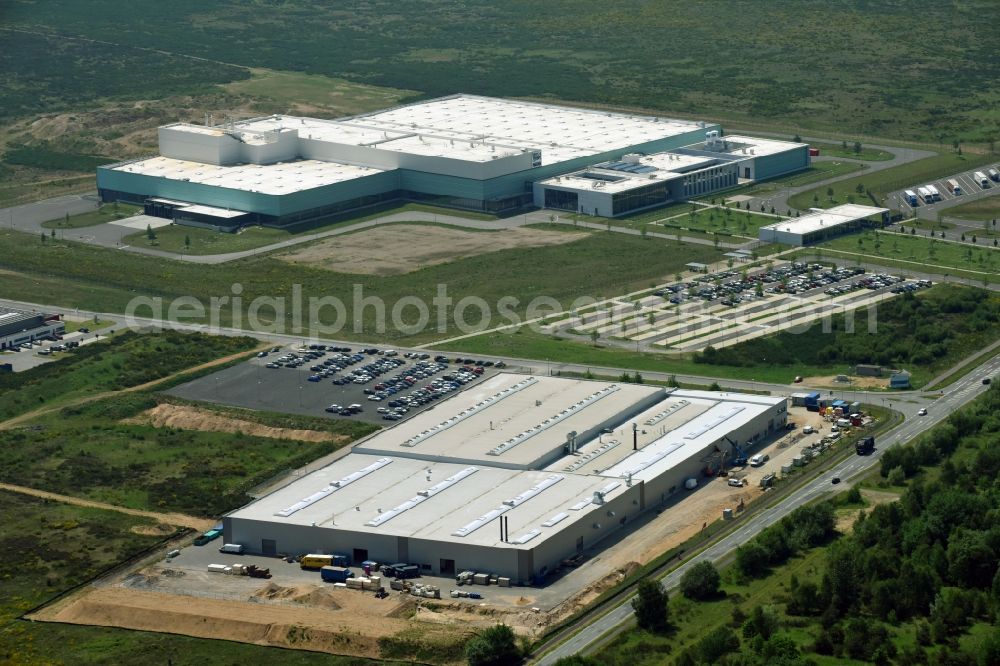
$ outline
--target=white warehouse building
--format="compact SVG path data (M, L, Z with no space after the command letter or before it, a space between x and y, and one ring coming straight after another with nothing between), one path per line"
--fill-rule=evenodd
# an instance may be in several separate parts
M730 450L734 442L751 451L786 426L786 398L664 388L500 373L438 404L432 409L359 442L349 454L224 517L225 542L242 544L249 553L333 553L346 555L355 564L365 561L416 563L426 574L451 575L463 570L489 571L520 584L541 583L560 561L593 546L647 510L664 505L701 478L708 458Z

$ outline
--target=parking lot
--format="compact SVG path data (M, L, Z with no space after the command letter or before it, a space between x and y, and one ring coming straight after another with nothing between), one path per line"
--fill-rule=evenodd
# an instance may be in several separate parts
M950 207L989 196L1000 195L1000 181L989 179L985 188L973 177L977 171L989 176L989 169L1000 169L1000 164L988 164L971 170L924 183L916 183L909 187L890 193L887 198L887 205L898 209L907 217L915 213L919 217L926 219L936 219L938 213ZM906 189L916 193L920 187L935 186L941 199L932 203L926 202L918 196L916 205L908 202L904 193ZM961 186L961 194L956 194L949 188L948 181L954 179ZM980 226L973 222L974 226Z
M693 280L666 286L636 301L617 301L612 308L564 319L550 324L546 331L568 331L575 334L617 338L653 349L667 347L688 352L699 351L710 345L717 348L809 323L825 316L867 306L892 295L928 287L928 281L907 281L900 277L883 274L868 274L860 267L831 268L818 264L786 263L767 269L759 269L746 274L733 270L698 277Z
M382 348L354 348L319 345L298 348L276 347L251 360L174 388L167 393L187 399L269 411L338 418L348 418L383 424L398 420L430 407L437 401L480 379L504 364L481 359L434 356L419 352L403 352Z

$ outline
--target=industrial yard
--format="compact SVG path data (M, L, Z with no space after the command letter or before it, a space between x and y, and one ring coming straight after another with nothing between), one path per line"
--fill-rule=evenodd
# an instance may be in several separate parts
M133 569L121 570L93 587L35 614L37 620L114 626L372 657L385 656L385 641L420 631L425 643L451 647L461 643L469 631L502 622L526 636L538 636L579 610L641 566L683 544L697 544L700 531L730 512L737 520L775 479L797 473L792 461L830 429L829 418L801 406L787 407L788 420L795 428L781 427L752 450L765 461L759 465L731 459L739 453L710 450L695 457L695 489L679 492L632 519L629 523L563 560L541 585L488 582L489 574L460 583L465 574L422 571L417 579L390 578L373 571L369 578L389 594L380 599L369 585L324 582L320 571L302 569L299 564L273 555L220 553L224 542L240 540L231 530L199 546L186 541ZM606 420L637 399L650 406L635 417L641 424L663 414L662 390L637 386L583 421L580 416L566 426L595 433L597 442L631 439L627 423L604 434ZM460 393L430 412L360 442L355 449L398 453L398 445L427 430L422 423L445 416L451 402L464 399ZM559 449L566 443L544 434L545 439L523 453L515 464L553 469L565 466L565 462L550 462L552 447ZM671 431L693 427L675 419L636 435L637 455L655 451L656 441ZM565 399L593 394L603 383L547 379L550 397L569 390ZM500 374L466 391L473 400L494 391L517 386L530 376ZM422 457L476 457L483 447L464 436L466 450L428 449ZM267 579L235 574L221 569L244 570L247 566L266 571ZM279 505L298 492L287 485L272 494ZM355 581L370 580L356 560L349 569ZM680 401L704 401L713 395L696 391ZM350 457L368 457L363 453L352 453L333 464L351 466ZM703 472L720 470L730 471L727 476L705 477ZM610 459L599 464L616 471L621 465ZM311 476L292 481L292 485L309 485ZM471 434L478 431L472 421L463 427ZM629 451L613 456L620 461L630 459ZM490 540L496 548L501 543L491 529ZM584 442L574 457L587 456ZM533 405L534 398L526 394L520 402ZM506 411L517 415L519 407L507 406ZM473 461L482 465L489 455ZM635 473L636 489L643 484ZM503 474L525 474L512 469Z

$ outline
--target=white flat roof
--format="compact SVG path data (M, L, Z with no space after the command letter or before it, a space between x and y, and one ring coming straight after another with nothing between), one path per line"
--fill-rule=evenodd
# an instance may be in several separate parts
M826 228L833 227L888 212L888 209L854 204L843 204L825 210L765 226L760 228L763 229L805 235Z
M181 210L185 213L192 213L227 219L241 216L247 214L245 211L226 209L202 205L186 205Z
M746 394L715 393L707 391L674 391L669 399L686 403L677 410L677 416L661 425L661 433L655 441L601 472L601 476L625 479L631 475L632 479L651 480L686 461L694 455L699 455L710 445L787 399L783 397L758 396Z
M269 194L285 194L346 181L382 172L379 168L313 160L297 160L267 165L248 164L229 166L222 166L158 156L119 165L114 170L159 177L171 180L192 182L226 188Z
M585 518L597 505L571 510L575 504L610 486L607 478L538 471L522 471L452 463L435 463L398 457L352 453L231 514L233 518L401 536L488 546L530 548L573 522ZM530 530L539 530L537 537L523 544L501 543L495 517L501 514L508 518L512 541ZM548 528L542 525L561 512L568 516ZM624 490L625 483L606 491L609 498Z
M753 148L755 157L778 154L792 149L806 147L808 144L762 138L740 135L727 135L721 138L730 144L729 154L738 154L742 157L742 147Z
M567 442L567 432L576 431L581 437L587 432L627 418L636 409L635 405L656 400L664 394L663 389L655 387L500 373L468 390L463 391L410 419L359 444L356 451L375 454L416 456L501 466L538 467L540 461L556 456Z
M455 95L343 119L325 120L292 116L273 116L234 123L237 130L268 131L279 129L297 129L300 137L357 145L371 145L382 149L424 155L432 155L481 162L530 150L542 150L542 165L557 163L578 157L627 148L634 145L698 130L703 126L696 122L469 95Z
M680 464L786 399L782 397L677 390L635 414L647 398L656 398L647 386L628 386L636 391L614 391L581 411L593 410L589 423L597 424L604 415L633 414L613 432L579 443L579 450L540 470L507 469L494 466L499 457L483 454L486 446L498 441L491 433L519 430L558 404L577 403L598 391L618 386L610 383L502 374L358 445L353 452L230 514L234 518L506 548L531 548L579 520L591 520L602 507L593 503L595 491L612 500L626 489L629 472L634 480L653 478ZM428 423L456 416L455 406L474 410L438 434L431 435L411 448L400 445L425 431ZM563 426L559 426L560 437L540 446L549 435L543 432L536 443L522 442L507 452L529 459L533 448L561 445ZM424 446L437 448L449 461L434 461L405 457L407 452ZM503 514L509 521L509 542L500 542L497 517ZM640 450L632 451L631 421L638 426ZM372 444L390 450L386 453L361 451ZM608 401L630 399L635 409ZM456 459L479 455L483 462ZM492 417L494 430L481 430Z

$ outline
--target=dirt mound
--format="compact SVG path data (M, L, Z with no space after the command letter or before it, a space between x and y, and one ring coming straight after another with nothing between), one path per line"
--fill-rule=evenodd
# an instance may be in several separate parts
M272 582L254 593L253 597L269 601L280 600L298 603L312 607L334 610L342 607L335 601L331 590L309 586L297 587L284 587Z
M343 273L383 275L403 274L428 266L505 249L558 245L586 238L587 233L580 233L519 228L493 232L469 231L453 228L404 224L377 227L360 232L327 238L276 256L289 263L304 264Z
M271 427L245 420L227 417L211 410L185 405L175 405L164 403L123 421L125 423L130 423L190 430L237 433L252 436L280 439L290 439L309 442L346 441L346 436L312 430Z

